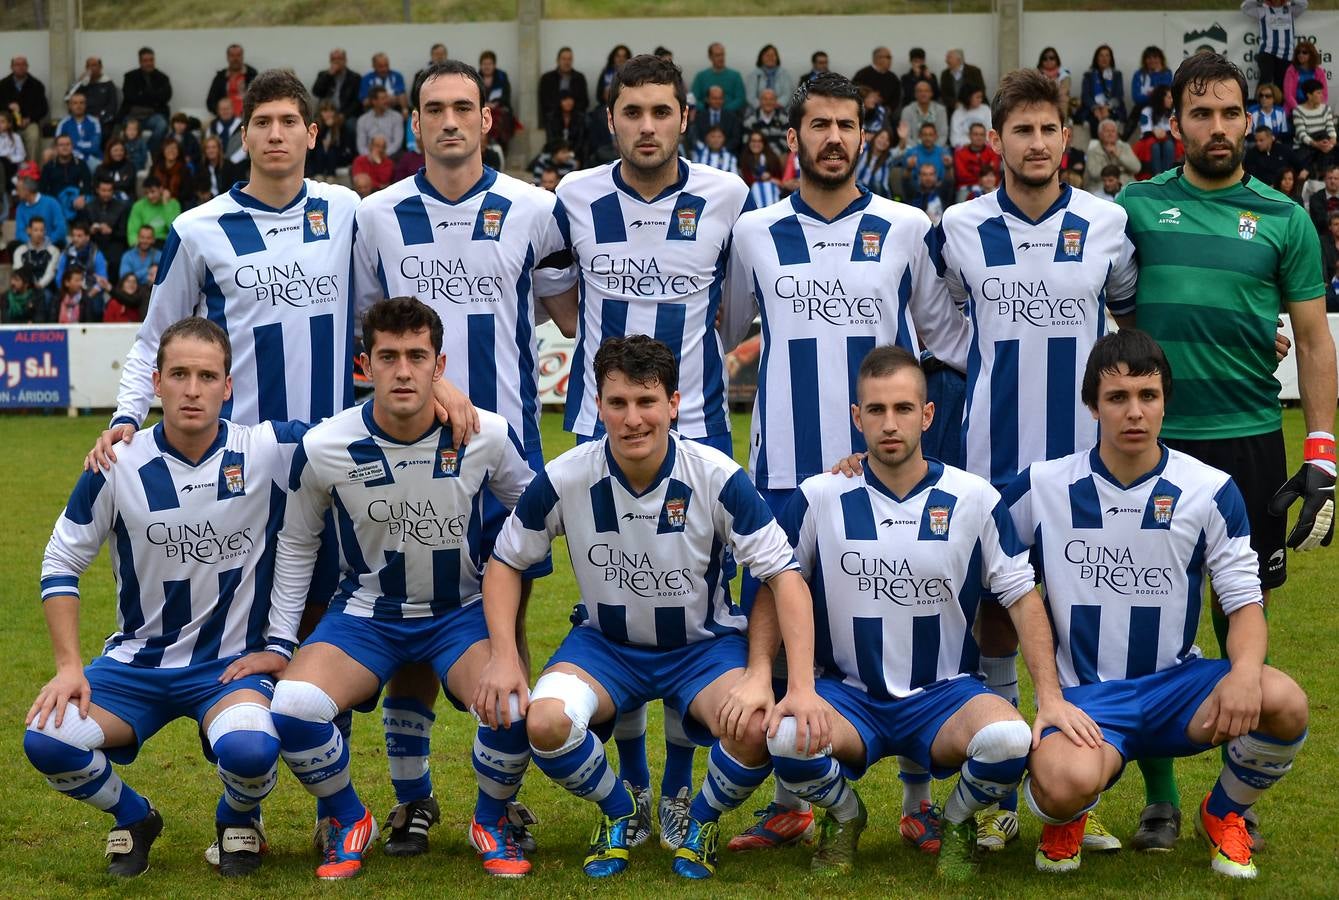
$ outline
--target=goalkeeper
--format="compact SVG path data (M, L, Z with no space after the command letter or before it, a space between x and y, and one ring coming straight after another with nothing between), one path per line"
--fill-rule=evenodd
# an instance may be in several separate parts
M1167 444L1231 475L1245 499L1265 599L1286 580L1286 548L1309 550L1332 542L1335 469L1336 351L1326 318L1319 242L1303 208L1243 171L1242 158L1249 117L1245 115L1246 82L1240 70L1222 55L1201 52L1184 60L1174 77L1172 130L1185 146L1185 165L1126 188L1116 200L1126 209L1140 270L1134 315L1117 321L1145 330L1161 344L1177 377L1178 390L1168 404L1162 434ZM1307 431L1301 468L1289 479L1275 371L1274 323L1280 308L1290 314L1295 338L1299 387ZM1148 798L1133 845L1142 850L1171 850L1180 828L1179 799L1169 759L1141 761ZM1215 599L1212 621L1223 653L1228 623ZM1300 497L1302 504L1297 525L1286 533L1287 510ZM1259 850L1258 824L1250 814L1247 823Z

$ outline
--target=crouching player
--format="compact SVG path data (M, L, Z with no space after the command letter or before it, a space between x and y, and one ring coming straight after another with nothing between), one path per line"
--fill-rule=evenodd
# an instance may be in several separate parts
M408 663L430 663L456 708L465 710L488 654L487 633L480 603L481 523L484 488L511 509L533 475L503 418L480 409L480 432L465 446L454 448L450 429L439 424L433 409L433 386L443 373L442 324L436 313L415 298L396 298L375 303L363 317L364 369L373 381L374 398L313 427L304 438L293 464L289 510L280 536L275 569L275 602L298 609L306 596L325 512L333 508L340 539L341 584L325 616L297 653L274 694L273 713L285 761L318 801L318 816L330 819L320 879L340 879L359 875L364 851L377 838L377 825L350 782L348 749L332 721L338 713L375 696L393 673ZM523 721L509 727L478 730L472 754L479 788L469 837L489 874L516 878L530 871L504 812L517 791L530 754Z
M580 594L572 629L552 657L529 699L528 730L537 767L575 795L597 803L603 813L583 868L590 877L612 876L627 869L629 830L637 815L634 795L610 767L591 726L611 726L614 718L657 698L681 714L688 736L710 749L706 782L691 804L687 836L675 854L673 871L685 878L710 878L716 866L719 816L746 800L771 771L764 739L769 713L793 715L816 746L827 744L827 724L813 690L811 602L783 532L741 467L716 449L670 433L679 403L677 364L669 346L642 334L605 340L594 359L597 410L607 434L561 455L534 479L499 535L485 578L485 603L493 654L475 702L489 721L509 693L526 696L526 676L513 641L523 571L546 556L553 538L565 533ZM770 585L777 599L765 620L749 620L732 601L722 573L726 548ZM771 660L779 626L791 661L789 692L773 710Z
M1034 733L1056 726L1077 746L1095 746L1100 734L1089 718L1061 698L1049 627L1028 557L998 493L984 479L922 456L920 441L935 412L926 399L926 379L914 355L894 345L872 349L860 365L851 415L868 448L863 475L822 474L805 480L780 515L813 594L816 659L823 672L816 691L831 708L832 746L815 745L812 753L796 752L792 719L784 718L768 743L778 777L790 791L827 811L811 868L822 873L849 874L866 817L865 805L847 779L860 777L875 761L901 756L943 778L960 771L958 783L944 807L938 867L942 876L959 882L974 876L975 814L1014 790L1022 777ZM997 601L1008 610L1021 636L1024 656L1037 687L1039 714L1031 729L1013 706L976 678L979 652L971 631L979 603Z
M1043 871L1066 872L1079 867L1084 819L1129 760L1192 755L1227 741L1226 762L1216 785L1200 805L1197 828L1212 846L1212 870L1234 878L1256 877L1244 814L1262 793L1287 773L1307 734L1307 696L1286 674L1264 664L1267 640L1258 568L1241 493L1226 474L1161 444L1158 438L1173 379L1168 360L1153 339L1141 331L1124 330L1098 340L1089 358L1082 384L1082 398L1100 424L1099 446L1093 450L1030 466L1005 493L1019 533L1040 552L1049 609L1057 642L1057 665L1066 698L1086 711L1102 729L1103 742L1095 747L1072 748L1056 735L1044 736L1031 758L1025 792L1032 810L1045 823L1035 865ZM1206 572L1228 618L1227 659L1202 659L1195 645Z
M210 320L192 317L171 324L161 335L151 382L163 405L163 422L144 431L104 471L84 471L54 529L44 557L41 582L44 610L56 658L57 674L42 690L28 713L24 747L29 759L56 790L114 815L116 825L107 838L108 872L133 877L149 869L149 850L164 826L159 811L120 778L109 763L131 763L142 744L170 722L182 716L197 720L225 788L215 814L219 872L226 876L248 875L261 864L260 804L275 785L279 743L269 709L274 676L283 669L294 646L297 619L270 605L276 536L284 514L287 474L295 445L305 427L271 422L245 428L220 419L220 410L231 395L231 350L226 333ZM82 668L79 645L79 579L107 540L118 592L117 626L100 657Z

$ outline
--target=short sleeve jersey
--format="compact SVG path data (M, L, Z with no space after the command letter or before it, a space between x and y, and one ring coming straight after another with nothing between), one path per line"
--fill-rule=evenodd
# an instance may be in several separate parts
M1277 315L1289 304L1324 296L1319 240L1304 208L1251 176L1227 188L1205 192L1188 183L1181 167L1126 187L1116 199L1126 210L1140 271L1135 304L1136 325L1159 341L1171 364L1176 382L1161 433L1165 438L1199 440L1241 437L1271 432L1281 427L1274 341Z

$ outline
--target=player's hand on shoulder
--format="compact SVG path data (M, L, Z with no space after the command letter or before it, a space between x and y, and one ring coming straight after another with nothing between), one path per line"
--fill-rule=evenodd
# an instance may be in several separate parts
M858 452L842 459L835 463L829 471L833 474L841 474L849 478L855 477L863 474L863 461L867 454L863 452Z
M1244 670L1234 667L1217 684L1204 704L1205 715L1199 723L1210 734L1207 743L1217 744L1245 734L1258 727L1262 703L1261 673L1259 669Z
M1282 318L1276 319L1276 327L1280 330L1276 331L1274 343L1277 363L1281 363L1288 356L1292 346L1292 343L1288 336L1282 331L1283 323Z
M505 728L526 715L529 703L529 689L527 675L518 657L503 659L496 655L491 654L481 671L471 709L482 723L493 729ZM516 703L511 702L514 694Z
M718 715L718 729L721 734L742 741L756 713L762 712L763 728L767 726L775 699L771 682L770 672L755 672L747 670L735 682L727 692Z
M479 432L481 427L478 412L467 395L444 377L434 382L433 389L438 420L444 424L449 424L452 430L452 444L458 447L467 444L473 435Z
M1100 727L1082 709L1066 700L1060 698L1039 704L1038 711L1032 726L1032 746L1034 750L1039 746L1044 730L1053 726L1066 736L1075 746L1095 748L1100 746L1103 741L1103 737Z
M252 675L263 674L278 676L285 670L289 660L281 654L267 650L246 654L230 663L218 680L224 684Z
M132 426L124 423L107 428L99 437L92 448L86 456L84 463L84 471L108 471L117 458L114 449L117 444L124 442L128 445L133 439L136 429Z
M59 671L39 692L25 718L25 725L35 725L39 728L45 727L49 717L54 717L53 724L58 727L63 723L68 703L76 703L80 718L87 718L91 698L91 688L81 667Z

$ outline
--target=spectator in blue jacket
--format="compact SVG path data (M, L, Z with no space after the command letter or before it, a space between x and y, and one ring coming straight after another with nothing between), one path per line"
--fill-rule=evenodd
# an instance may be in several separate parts
M1140 110L1149 104L1153 91L1160 86L1171 86L1174 74L1168 69L1164 53L1159 47L1151 45L1144 49L1141 58L1141 66L1133 75L1131 81L1131 108Z
M399 107L406 116L409 111L405 81L401 73L390 68L388 56L383 52L378 52L372 56L372 70L363 75L359 87L359 100L365 110L371 106L373 87L384 87L391 98L392 105Z
M68 115L62 118L56 128L56 136L68 136L71 140L75 156L82 161L91 173L102 162L103 153L102 128L97 118L86 114L87 97L83 94L75 93L67 101Z
M18 180L17 193L19 200L16 210L16 233L26 234L29 220L36 216L42 218L46 225L46 237L54 244L63 246L66 238L66 222L64 212L58 200L39 191L39 180L22 175Z
M1090 68L1083 74L1079 118L1095 128L1098 122L1093 114L1094 107L1105 105L1108 110L1107 117L1123 124L1129 112L1125 102L1122 74L1114 65L1114 53L1109 45L1103 43L1095 50Z

